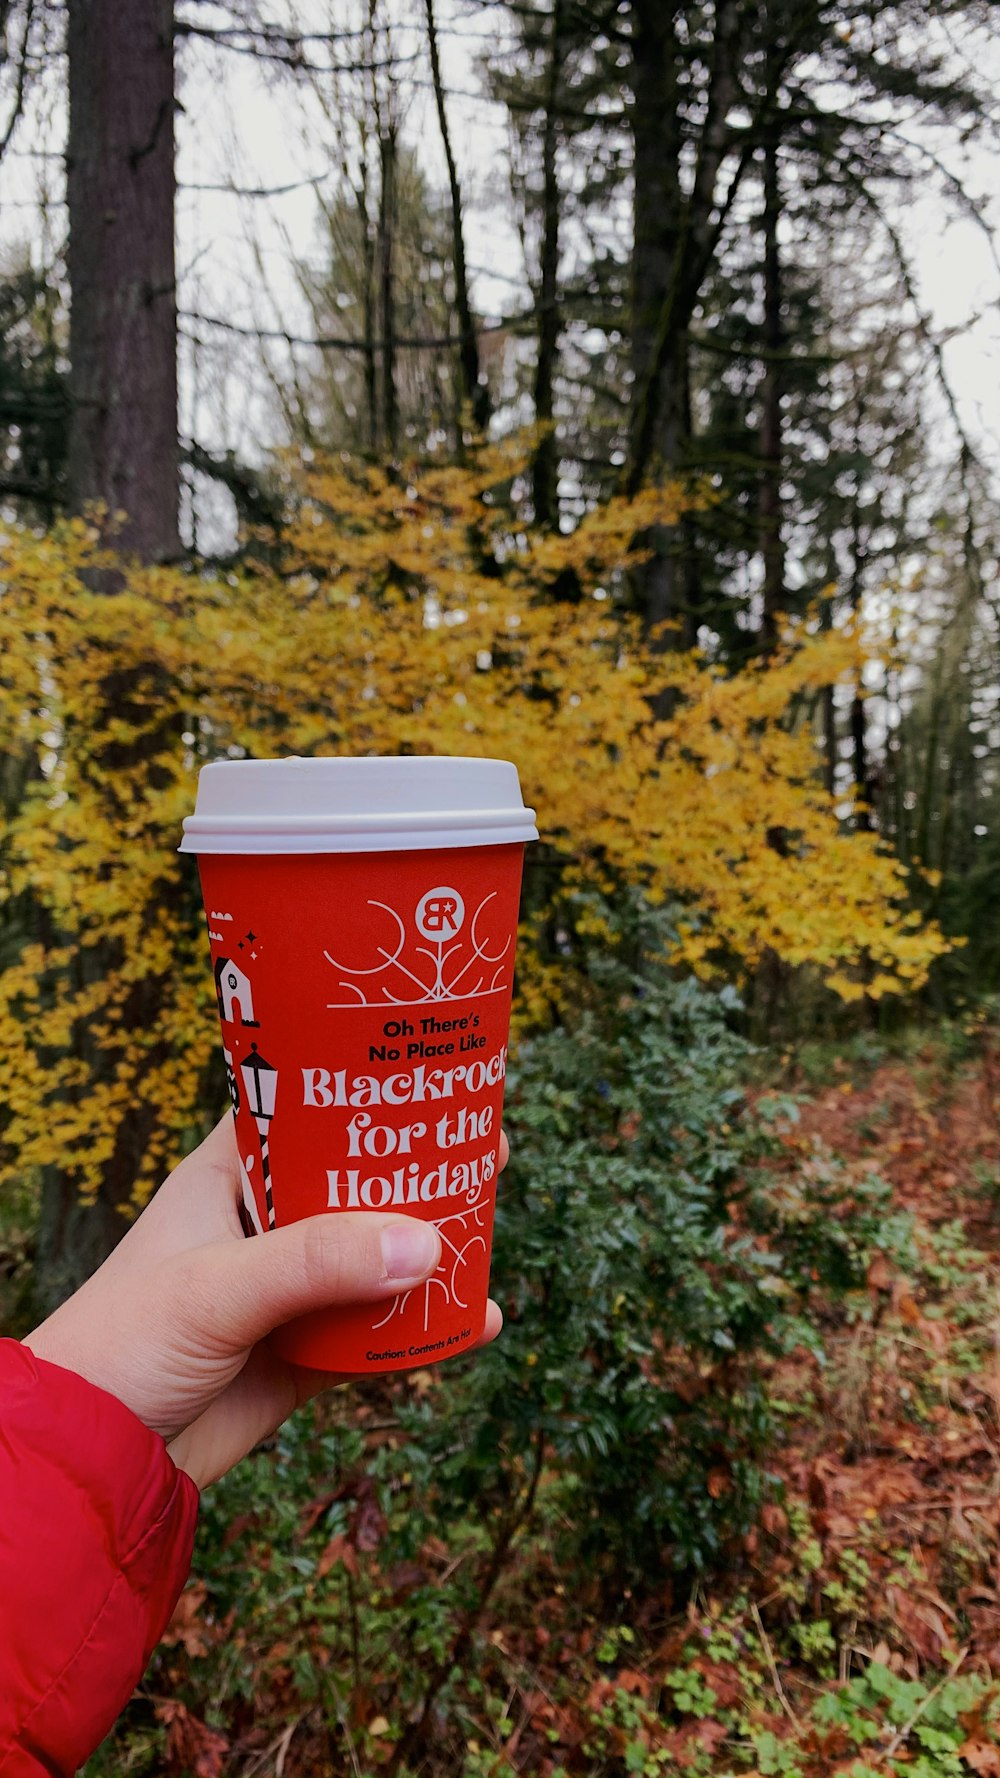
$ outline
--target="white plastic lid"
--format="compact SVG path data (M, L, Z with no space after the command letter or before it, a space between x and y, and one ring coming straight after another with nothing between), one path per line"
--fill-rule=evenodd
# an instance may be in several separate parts
M184 820L180 852L204 854L280 854L433 849L524 842L538 838L533 811L524 806L516 767L510 762L484 758L406 756L398 757L337 757L223 761L204 766L199 775L195 813Z

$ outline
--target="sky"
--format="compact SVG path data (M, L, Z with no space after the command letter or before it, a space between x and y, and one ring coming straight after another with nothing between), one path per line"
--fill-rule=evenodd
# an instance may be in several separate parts
M308 87L239 54L189 38L179 45L177 261L179 277L181 432L213 450L231 449L247 460L260 462L273 442L280 423L256 342L192 316L221 319L238 329L270 328L310 336L312 322L293 270L295 260L315 262L322 251L316 183L329 196L336 190L336 149ZM995 241L1000 235L1000 146L948 164L976 197L980 220L950 217L929 176L923 194L901 214L900 224L933 325L944 338L944 360L964 422L987 461L1000 466L1000 280ZM494 319L524 300L523 263L507 200L506 125L502 109L478 93L477 54L496 47L499 12L485 17L458 0L436 0L445 77L450 93L450 119L465 198L467 245L477 311ZM53 69L38 106L16 139L16 156L5 164L0 245L30 239L40 260L66 225L58 206L50 210L47 241L33 204L40 177L58 191L60 168L50 157L60 149L64 122ZM413 33L398 44L417 59L406 68L406 85L416 87L404 120L405 135L416 145L432 182L445 186L445 165L421 37ZM200 547L223 547L227 518L200 495ZM328 29L329 0L295 0L291 14L301 29ZM194 12L200 22L229 22L224 9L200 0ZM231 187L292 187L266 199L234 196ZM280 373L284 347L272 343L268 353ZM283 0L273 0L267 15L281 20Z
M314 186L298 182L320 178L327 199L337 191L336 151L319 108L306 89L281 78L269 81L249 58L199 45L185 60L180 88L184 112L178 127L178 260L181 308L228 319L248 328L284 329L308 339L314 328L309 308L291 268L295 261L322 264L321 219ZM505 165L507 133L503 109L477 94L476 57L497 35L467 15L460 0L436 0L443 72L450 94L449 121L463 188L468 263L473 270L473 299L478 313L490 320L509 312L523 286L520 245L509 219ZM221 402L216 375L222 359L232 359L234 340L222 330L202 325L185 329L199 338L182 346L183 431L196 430L204 442L234 445L252 458L272 441L260 432L274 414L256 374L244 375L238 359ZM421 58L406 74L406 86L416 85L404 117L404 136L415 145L433 186L446 190L447 173L422 39L413 32L398 38L398 53ZM266 200L192 189L209 183L250 188L299 186ZM294 9L301 28L323 28L326 6L299 2ZM272 360L280 366L284 348L271 344ZM248 366L259 356L253 341L245 361ZM219 102L219 72L224 76L225 99Z

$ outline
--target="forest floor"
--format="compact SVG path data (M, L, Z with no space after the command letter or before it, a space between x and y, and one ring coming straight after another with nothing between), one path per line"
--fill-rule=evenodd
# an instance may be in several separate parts
M1000 1774L1000 1051L986 1039L972 1061L956 1064L939 1047L873 1068L834 1058L819 1092L791 1071L790 1089L801 1093L799 1120L782 1131L788 1174L800 1180L839 1156L849 1180L876 1169L893 1186L884 1249L869 1264L865 1297L823 1330L824 1358L800 1351L774 1364L769 1388L785 1429L769 1465L780 1486L724 1578L697 1592L682 1619L655 1629L655 1609L630 1632L600 1630L573 1655L574 1683L546 1689L564 1700L535 1699L524 1728L556 1725L569 1772L607 1772L607 1755L617 1751L622 1772L682 1772L714 1778L739 1772L799 1778ZM550 1770L539 1747L522 1770ZM618 1665L606 1660L617 1640Z
M883 1247L868 1264L867 1283L822 1326L823 1358L803 1347L773 1362L768 1386L783 1429L768 1464L775 1483L755 1529L732 1552L727 1569L679 1609L666 1583L601 1610L580 1587L546 1574L544 1554L530 1549L493 1594L468 1650L469 1680L415 1770L472 1778L608 1778L680 1772L698 1778L759 1774L761 1778L963 1778L970 1773L1000 1776L1000 1046L983 1031L971 1051L952 1054L939 1040L900 1059L824 1058L806 1075L789 1062L780 1090L796 1097L799 1120L781 1122L775 1189L837 1164L843 1192L875 1168L892 1186ZM337 1747L319 1733L321 1709L296 1688L294 1650L264 1651L266 1625L239 1630L243 1643L259 1634L256 1727L244 1734L225 1706L219 1675L232 1623L213 1622L201 1579L183 1597L146 1695L156 1726L147 1737L124 1730L91 1769L94 1773L140 1771L288 1778L340 1772L362 1778L399 1770L386 1718L364 1703Z

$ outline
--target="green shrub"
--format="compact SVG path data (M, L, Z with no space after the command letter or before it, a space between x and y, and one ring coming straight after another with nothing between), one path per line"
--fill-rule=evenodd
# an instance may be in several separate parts
M509 1502L543 1457L559 1479L559 1552L603 1564L617 1583L664 1565L694 1573L718 1562L727 1536L749 1525L765 1482L760 1467L772 1426L755 1359L803 1333L779 1253L732 1217L743 1170L759 1153L761 1137L747 1117L741 1084L748 1048L726 1023L732 1003L650 959L664 951L664 922L646 914L639 937L640 970L623 963L624 943L591 963L591 1005L573 1024L520 1045L510 1079L505 1117L513 1148L497 1211L494 1278L508 1321L501 1341L409 1413L408 1427L428 1466L428 1484L453 1500Z
M508 1322L495 1346L413 1379L372 1379L294 1417L275 1440L206 1496L194 1569L207 1590L201 1612L206 1644L191 1663L179 1648L161 1652L152 1687L207 1711L206 1722L234 1737L303 1711L347 1771L387 1765L400 1778L421 1769L429 1734L441 1769L463 1769L483 1715L504 1711L510 1680L488 1626L530 1621L534 1602L573 1589L569 1615L616 1600L595 1658L621 1659L623 1592L718 1569L767 1489L766 1457L773 1429L764 1382L769 1355L816 1338L807 1311L817 1290L828 1318L831 1299L862 1284L874 1249L906 1249L910 1226L891 1219L884 1183L816 1153L798 1165L779 1140L794 1104L746 1099L749 1049L729 1024L738 1007L667 967L665 917L626 906L614 942L590 957L581 1012L565 1026L519 1045L504 1115L513 1149L498 1201L493 1282ZM154 1710L140 1701L129 1715L133 1747L159 1746ZM156 1769L137 1753L136 1776Z

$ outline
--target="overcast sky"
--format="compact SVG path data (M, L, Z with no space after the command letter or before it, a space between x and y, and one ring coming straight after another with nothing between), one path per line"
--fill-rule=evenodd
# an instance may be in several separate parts
M319 178L328 197L336 188L335 156L328 129L305 85L248 58L190 38L179 45L178 198L179 308L249 329L274 327L309 336L312 320L291 268L295 258L315 261L322 250L315 185L299 183ZM905 209L899 221L936 329L948 334L944 357L965 423L990 461L1000 466L1000 279L993 244L972 218L950 219L929 177L925 196ZM495 45L502 11L475 18L459 0L437 0L445 76L451 91L450 116L466 202L467 252L474 271L474 297L479 313L497 318L523 298L521 255L506 199L506 127L503 110L477 95L476 54ZM219 328L183 319L181 350L181 431L212 448L231 448L251 459L259 459L271 445L277 419L255 345ZM17 139L17 156L6 165L0 241L30 240L40 264L49 251L32 204L40 178L59 191L61 169L36 151L60 149L63 123L53 67L45 95ZM417 146L432 181L444 187L445 168L421 38L415 34L398 45L416 58L403 68L405 90L415 87L405 118L405 134ZM977 152L973 159L948 163L980 201L983 222L1000 235L1000 153ZM325 0L296 0L293 13L299 28L330 28ZM243 198L213 187L298 186L271 198ZM227 14L200 0L197 19L227 21ZM52 209L49 226L53 238L60 238L65 218ZM274 3L268 15L282 19L281 5Z

